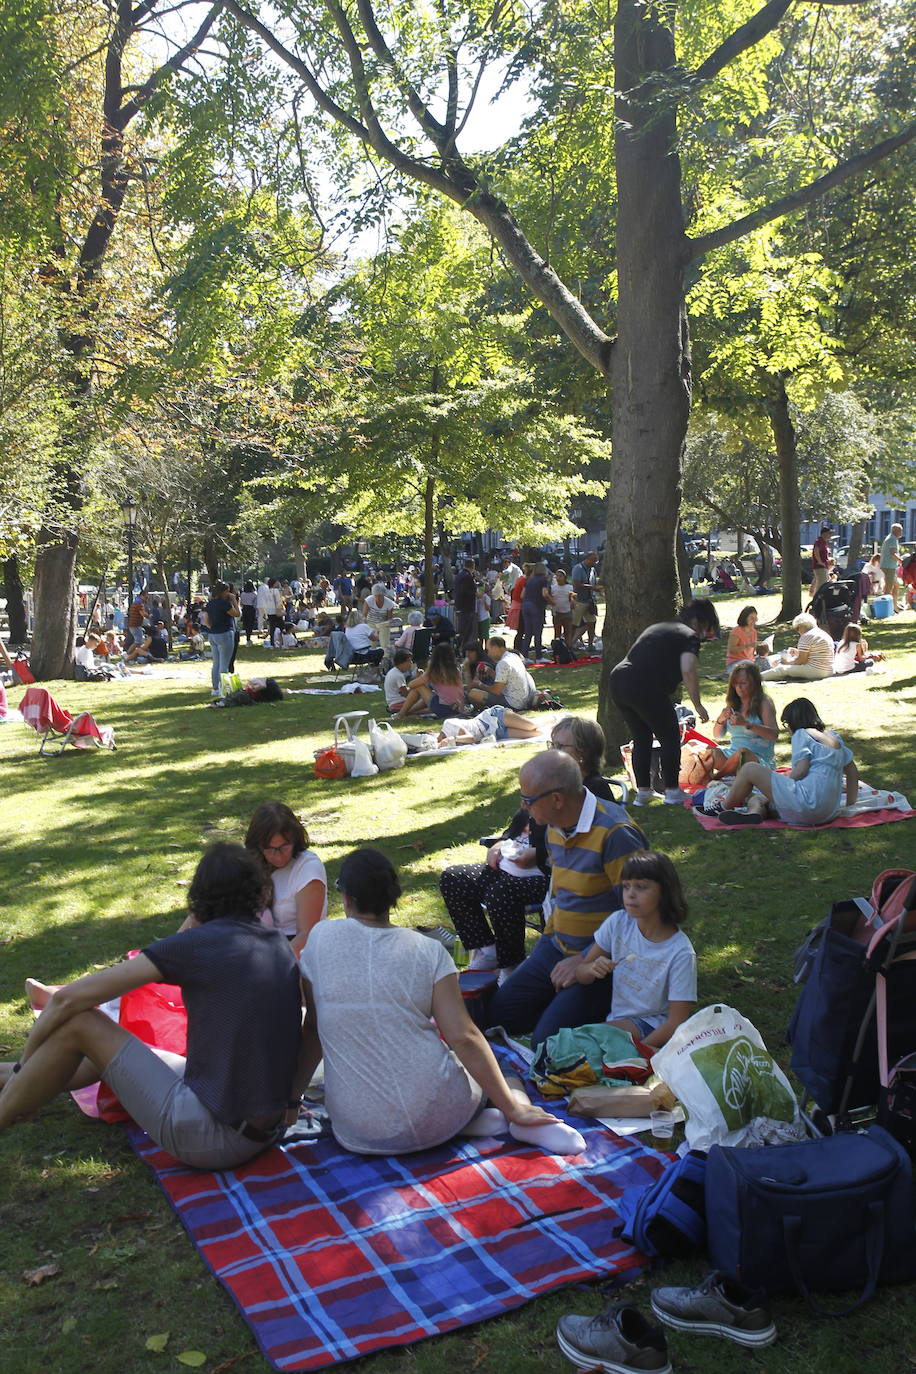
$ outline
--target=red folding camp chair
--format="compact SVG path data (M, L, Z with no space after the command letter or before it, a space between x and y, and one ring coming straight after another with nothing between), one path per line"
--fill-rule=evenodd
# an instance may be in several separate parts
M39 754L51 753L60 754L69 744L76 748L102 747L115 750L114 732L112 727L100 727L88 710L74 717L57 703L47 689L39 686L30 686L20 701L20 708L24 721L33 728L41 738ZM46 749L50 741L58 746L54 749Z

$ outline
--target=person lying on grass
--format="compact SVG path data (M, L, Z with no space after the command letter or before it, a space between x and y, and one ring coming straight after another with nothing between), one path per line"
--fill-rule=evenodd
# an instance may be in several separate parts
M326 1103L334 1135L343 1148L362 1154L399 1154L431 1148L458 1135L495 1135L507 1130L516 1138L557 1153L580 1153L586 1146L579 1133L536 1106L504 1079L488 1042L470 1019L461 995L455 966L444 946L413 929L393 925L389 916L403 892L395 868L381 851L367 847L346 856L337 881L347 919L325 922L314 929L301 958L309 1023L316 1028L324 1055Z
M301 1028L301 984L294 954L283 933L265 927L258 918L264 895L263 876L255 859L239 846L218 842L203 855L189 889L190 917L182 931L154 942L134 958L54 990L31 1031L19 1062L0 1065L0 1130L32 1114L58 1094L105 1080L132 1118L165 1150L190 1168L223 1169L241 1165L276 1142L298 1107L299 1084L314 1069ZM98 1010L97 1006L152 981L180 985L189 1018L186 1058L152 1048Z
M586 985L613 973L611 1008L606 1021L630 1033L634 1041L660 1049L691 1014L697 998L696 956L689 938L678 928L687 919L688 909L676 868L668 856L648 849L628 856L621 877L623 909L613 912L596 931L593 943L576 970L577 981Z

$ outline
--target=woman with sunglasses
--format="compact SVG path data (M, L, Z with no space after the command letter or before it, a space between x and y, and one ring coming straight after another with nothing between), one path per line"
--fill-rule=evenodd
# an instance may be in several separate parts
M252 815L244 841L246 849L260 860L264 874L270 885L269 907L264 922L283 932L291 942L293 952L299 956L313 927L327 915L327 879L324 864L308 846L310 841L301 821L289 807L277 800L261 803Z

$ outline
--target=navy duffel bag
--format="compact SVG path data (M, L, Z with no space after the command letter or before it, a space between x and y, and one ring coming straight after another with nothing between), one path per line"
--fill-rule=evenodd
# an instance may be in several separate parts
M910 1159L898 1142L880 1126L868 1130L790 1144L755 1149L714 1146L708 1153L706 1171L707 1246L713 1266L750 1287L775 1292L796 1290L816 1312L811 1290L856 1290L860 1296L842 1312L853 1311L872 1296L877 1284L908 1281L916 1275L916 1249Z

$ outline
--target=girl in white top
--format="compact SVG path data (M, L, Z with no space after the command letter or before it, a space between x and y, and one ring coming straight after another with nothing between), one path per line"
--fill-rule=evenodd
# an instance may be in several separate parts
M584 985L614 972L609 1022L630 1033L637 1042L659 1049L691 1014L697 998L696 956L688 937L677 928L687 917L687 905L676 869L668 857L655 851L639 851L628 856L622 871L623 909L611 914L595 932L594 941L576 971L577 980Z
M293 952L299 956L313 927L327 915L327 881L325 867L316 854L308 848L308 836L299 818L283 803L271 801L260 804L252 816L245 838L245 847L260 859L270 883L270 896L267 909L261 916L264 923L280 930L290 939Z

